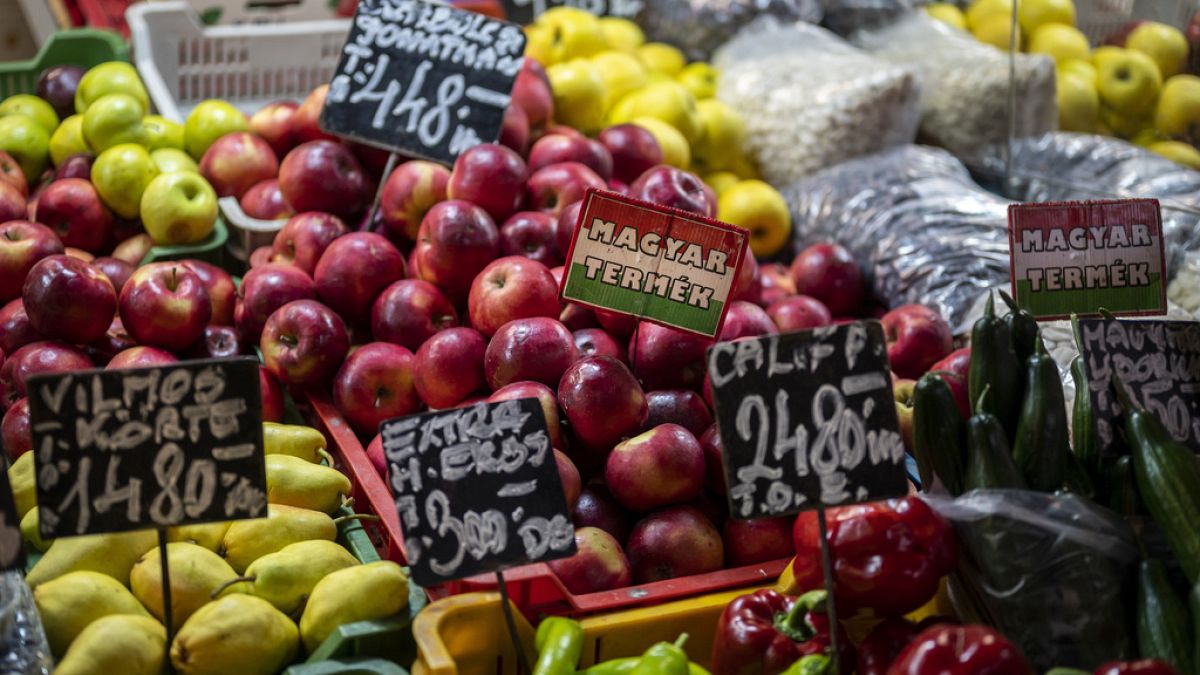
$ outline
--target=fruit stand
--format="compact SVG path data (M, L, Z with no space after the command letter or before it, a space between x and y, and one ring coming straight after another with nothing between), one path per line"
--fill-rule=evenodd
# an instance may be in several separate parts
M828 675L1200 675L1200 6L1186 0L654 0L603 2L369 0L242 3L229 0L23 0L11 57L0 60L0 448L0 671L25 674Z

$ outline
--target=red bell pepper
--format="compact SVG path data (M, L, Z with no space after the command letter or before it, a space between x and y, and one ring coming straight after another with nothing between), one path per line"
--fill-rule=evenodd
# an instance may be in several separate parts
M957 564L957 549L952 526L919 498L911 497L826 509L827 534L833 560L835 586L834 593L840 610L849 612L861 608L869 608L882 617L903 615L920 607L935 595L941 577L954 570ZM805 590L824 587L817 512L808 510L797 517L793 532L796 553L793 572L798 587Z
M735 598L725 607L719 620L714 638L711 663L713 675L778 675L805 655L828 654L831 650L831 636L825 606L827 595L824 590L813 590L795 599L770 589L763 589ZM849 673L854 664L854 649L844 629L838 626L838 637L841 672Z
M1143 659L1135 661L1113 661L1102 664L1094 670L1093 675L1179 675L1178 671L1168 663L1154 659Z
M887 671L887 675L1031 675L1033 671L1017 647L1001 634L989 627L978 625L935 625L919 633L900 654Z
M957 621L947 617L931 616L917 624L900 617L893 617L885 619L874 627L858 646L857 655L857 675L885 675L890 665L911 641L924 629L934 625L946 623L957 624Z

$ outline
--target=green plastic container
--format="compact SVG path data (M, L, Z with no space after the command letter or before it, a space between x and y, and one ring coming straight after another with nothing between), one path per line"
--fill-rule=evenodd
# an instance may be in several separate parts
M0 99L17 94L34 93L37 78L44 69L60 65L77 65L84 68L89 68L107 61L129 61L129 47L118 33L96 29L72 29L58 32L52 35L42 47L37 56L29 60L0 63Z
M225 252L225 246L228 240L228 227L219 214L212 232L206 240L195 244L172 246L153 246L141 262L142 266L154 262L182 260L187 259L198 259L225 268L226 259ZM226 270L232 272L236 270Z
M284 675L409 675L409 671L397 664L383 659L373 658L361 659L340 659L309 663L293 666L286 671Z

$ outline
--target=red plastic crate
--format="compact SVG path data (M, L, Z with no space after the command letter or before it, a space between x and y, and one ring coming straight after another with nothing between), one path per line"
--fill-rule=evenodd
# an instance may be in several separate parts
M764 584L777 578L791 560L786 558L769 562L601 592L579 595L572 594L546 564L539 563L504 571L507 589L511 599L528 618L535 619L546 614L577 617L654 604L725 590ZM367 511L381 516L379 532L387 540L377 546L384 557L404 563L403 534L390 490L371 464L359 439L325 394L310 394L308 400L313 412L314 423L326 433L333 453L354 484L356 500L367 500ZM495 576L488 573L426 589L432 599L478 591L493 590L498 586Z
M125 20L125 11L132 4L132 0L74 0L67 3L74 6L70 13L74 14L78 13L82 18L83 24L89 27L111 30L119 33L128 40L130 34L128 26Z

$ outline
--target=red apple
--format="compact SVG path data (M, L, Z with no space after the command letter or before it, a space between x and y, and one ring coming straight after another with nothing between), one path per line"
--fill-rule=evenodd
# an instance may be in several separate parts
M528 167L530 172L534 173L544 167L554 164L566 162L581 163L589 168L604 181L608 181L613 175L613 158L607 147L600 142L583 137L560 134L546 134L537 140L530 149Z
M125 261L116 258L108 257L100 257L93 260L91 264L94 267L107 277L118 295L136 268Z
M557 246L562 259L566 261L575 232L578 228L580 213L582 206L582 200L566 206L557 217L555 235Z
M228 358L237 356L245 353L242 341L237 330L233 326L211 324L205 327L202 338L191 346L184 354L186 358Z
M743 259L738 270L738 275L731 291L730 300L736 300L745 301L757 304L761 296L762 286L758 261L748 250L746 255Z
M249 129L267 142L277 156L284 156L298 141L294 124L294 117L300 105L292 101L278 101L269 104L255 112L249 119Z
M901 378L917 379L933 365L953 350L953 334L947 322L934 310L920 304L906 304L891 310L882 317L881 321L887 341L888 359L893 371Z
M294 213L283 197L278 180L273 177L255 184L240 198L240 205L244 213L249 217L262 220L276 220L291 217Z
M315 287L311 278L297 267L280 264L267 264L250 269L246 274L238 291L239 297L235 307L235 323L243 338L250 344L257 343L268 318L280 307L295 300L316 299Z
M291 117L291 122L296 141L300 143L322 140L337 141L336 137L322 130L318 122L329 88L329 84L322 84L311 91L302 102Z
M629 192L629 184L615 179L610 179L607 183L609 191L625 196L628 196Z
M834 316L851 316L861 308L865 295L865 288L861 270L847 249L835 243L825 242L810 245L794 259L790 271L798 293L810 296L822 302Z
M536 211L520 211L509 217L501 226L499 232L500 254L506 256L521 255L550 267L561 265L563 260L557 245L557 219L549 213Z
M598 140L610 153L612 161L612 177L627 184L633 184L645 171L663 163L663 153L655 137L643 127L627 123L608 127L598 135Z
M579 471L569 457L558 449L552 449L569 513L573 512L578 502L582 489L582 483Z
M480 206L494 221L502 221L517 210L523 198L523 190L527 175L525 163L516 152L500 144L486 143L474 146L460 154L455 162L447 187L447 196L452 200L465 200Z
M568 206L582 199L589 188L603 190L607 188L605 181L590 168L578 162L562 162L543 167L535 171L527 180L528 203L531 208L548 212L557 216Z
M529 121L524 109L517 105L511 105L505 110L500 134L498 142L502 145L511 149L524 157L529 145L530 134Z
M458 200L450 200L439 203L429 210L422 222L414 254L422 279L438 286L452 302L459 303L467 298L473 279L490 262L497 257L499 249L499 235L492 218L481 208L469 202Z
M526 114L530 130L538 133L552 123L554 110L554 101L547 74L541 64L532 58L522 59L522 66L516 78L511 94L513 103L520 106Z
M645 171L630 186L629 195L634 198L710 217L715 217L717 201L712 189L695 175L686 171L667 165L660 164Z
M422 344L415 355L414 375L415 387L422 400L432 408L446 408L456 405L472 394L486 389L483 364L487 341L482 334L471 328L450 328L436 334Z
M278 380L267 371L261 364L258 368L261 394L262 416L263 421L282 422L284 417L285 405L283 389Z
M351 325L364 325L369 322L373 303L382 290L405 276L404 256L383 236L367 232L354 232L339 238L332 242L321 257L314 274L315 287L318 297Z
M113 224L113 216L104 205L92 184L87 180L76 178L68 178L51 182L42 190L38 200L37 215L38 221L53 230L64 246L81 248L90 252L98 252L109 242Z
M794 517L778 517L746 520L726 519L723 530L723 542L728 567L751 565L795 556L792 532Z
M572 334L556 319L541 317L516 319L504 325L492 336L485 353L485 373L489 384L494 390L516 381L529 380L550 385L557 384L564 372L578 357Z
M289 152L280 164L278 179L283 196L291 208L298 213L309 211L322 211L351 220L364 210L370 197L368 181L358 160L345 146L325 139L301 144Z
M143 233L122 240L112 251L111 256L135 266L140 265L154 245L153 239L147 234Z
M696 509L720 531L728 517L728 504L726 499L718 496L706 490L702 490L697 496L686 505Z
M705 455L706 473L705 483L707 488L718 495L724 496L727 492L726 478L724 470L723 445L718 426L715 422L706 430L700 438L700 443Z
M64 246L53 231L43 225L22 220L11 220L0 225L0 302L8 302L21 296L23 286L28 273L38 261L49 256L63 254Z
M66 255L52 255L41 260L32 267L26 279L22 293L22 299L32 327L39 333L49 338L77 344L86 344L100 339L108 329L117 304L116 294L112 284L101 272L82 261Z
M82 351L72 346L59 342L44 341L31 343L20 348L6 358L0 370L0 390L4 391L6 403L27 395L26 382L29 377L40 374L69 372L93 368L93 363Z
M110 359L104 369L111 370L126 368L136 368L168 365L176 363L180 360L169 351L147 346L135 346L118 353Z
M310 276L315 272L316 265L326 249L334 240L347 233L348 229L342 220L331 214L313 211L293 215L275 236L272 247L273 255L271 261L294 265Z
M173 351L183 350L201 338L212 315L212 303L201 277L182 263L163 262L150 264L137 269L126 284L120 296L120 314L124 327L138 343Z
M599 482L583 486L573 514L573 520L576 528L595 527L605 531L622 543L627 540L631 527L631 517L616 501L605 486Z
M485 399L488 403L525 398L537 398L540 402L547 425L550 441L553 447L564 448L562 429L557 398L553 389L543 383L530 381L521 381L506 385L496 390Z
M13 184L6 181L0 181L0 223L29 217L25 196Z
M706 351L713 341L697 335L643 321L639 325L631 341L629 351L634 373L647 389L697 389L702 385L706 371Z
M563 307L559 314L559 320L573 332L589 328L598 328L599 326L593 311L585 307L571 303L566 303ZM562 281L558 281L560 288ZM556 274L553 270L551 274Z
M450 173L447 169L436 163L420 160L412 160L399 165L388 177L381 188L379 210L383 223L394 235L416 241L421 223L427 212L436 204L445 200Z
M702 397L694 391L682 389L650 391L646 394L648 414L644 429L652 429L664 424L676 424L686 429L698 439L713 423L712 415Z
M199 164L200 174L206 178L220 197L232 196L239 199L255 184L276 177L279 173L279 162L273 149L265 140L250 132L233 132L220 137L206 150Z
M548 268L539 262L519 256L509 256L493 261L476 276L470 290L468 303L470 319L473 325L486 336L493 336L502 325L514 320L536 317L557 317L559 312L558 289Z
M914 401L913 397L916 381L909 379L895 379L892 384L892 390L895 403L895 407L901 433L906 451L912 454L913 450L913 409Z
M578 360L567 369L558 385L558 396L560 404L577 437L592 451L606 452L621 440L638 432L643 426L648 413L648 406L643 390L625 364L612 357L604 356L592 356Z
M372 185L377 185L389 160L391 153L384 149L343 139L344 143L358 160L363 167Z
M261 246L254 249L249 256L247 262L249 268L259 267L267 264L271 264L274 260L274 254L271 246Z
M550 569L559 578L570 593L577 595L600 592L629 586L632 578L630 564L617 540L604 530L593 527L584 527L576 530L575 535L576 553L569 557L548 562Z
M91 253L75 247L64 247L64 255L65 255L90 264L96 257Z
M371 329L375 339L402 345L414 351L438 332L458 325L458 318L454 307L439 289L431 283L416 279L403 279L393 283L381 292L373 305L371 319Z
M45 337L36 331L30 322L21 298L17 298L7 303L0 311L0 351L10 356L22 346L45 339Z
M380 423L391 418L412 414L422 407L414 383L414 360L412 352L403 347L389 343L374 342L355 349L344 362L334 379L333 392L334 403L358 433L369 434L378 430Z
M105 334L101 339L86 346L85 351L90 359L97 364L107 364L116 354L138 345L126 330L118 315L114 315L109 327Z
M235 302L237 295L237 288L230 274L223 269L210 263L195 259L182 260L181 265L195 274L200 280L209 296L212 309L210 323L217 325L233 325Z
M960 413L965 420L971 416L968 387L971 352L970 347L965 347L954 351L930 367L929 371L942 373L942 377L950 387L958 405ZM0 312L0 317L4 313Z
M376 434L365 449L365 453L374 468L380 476L386 480L388 471L386 458L383 447L381 434Z
M53 176L54 181L72 178L90 180L91 168L94 162L94 156L84 153L77 153L69 156L60 164L56 167Z
M597 309L594 312L598 325L618 339L629 339L634 333L640 322L637 316Z
M28 184L19 163L7 152L0 151L0 182L5 182L10 184L24 199L28 194Z
M0 423L0 440L2 440L5 452L12 463L22 455L32 449L32 435L30 421L30 414L28 398L23 397L14 402L3 415L3 419Z
M676 506L650 514L635 525L629 537L626 552L633 568L634 582L639 584L711 572L721 569L724 562L724 550L720 534L710 521L697 509L687 506Z
M766 312L756 304L740 300L731 302L718 338L720 342L777 333L778 329Z
M685 503L694 498L703 487L705 476L704 454L700 444L690 432L680 425L667 423L656 427L616 445L608 456L605 468L605 483L619 503L632 511L644 513L666 505Z
M767 313L778 328L780 332L791 332L831 325L832 321L832 316L829 310L821 301L806 295L794 295L778 300L767 308Z
M268 371L285 385L301 387L317 387L327 384L349 351L349 340L344 324L334 312L315 300L295 300L281 307L272 314L263 328L260 344L263 362Z
M608 356L614 358L623 363L627 363L625 349L612 335L599 328L585 328L572 331L576 345L582 359L591 356Z
M759 274L761 290L757 303L764 307L769 307L776 302L790 296L796 295L796 289L787 267L780 263L774 262L761 265Z

